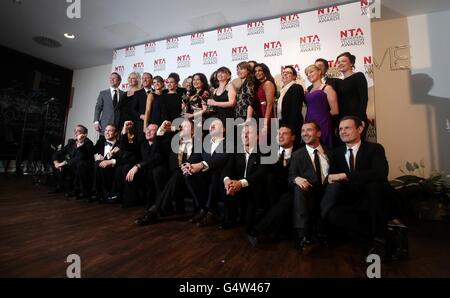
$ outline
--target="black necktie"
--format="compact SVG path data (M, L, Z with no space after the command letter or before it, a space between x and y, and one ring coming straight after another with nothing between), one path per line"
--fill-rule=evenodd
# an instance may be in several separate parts
M355 169L354 157L353 153L353 149L350 149L349 147L348 151L350 152L349 161L350 168L349 166L350 173L351 171L352 173Z
M283 163L285 158L285 149L283 149L281 153L279 158L279 162Z
M116 108L118 103L118 100L117 91L115 88L114 92L113 101L113 107Z
M314 152L314 162L316 173L317 178L319 183L322 184L322 175L321 166L320 162L319 153L317 149L315 149Z

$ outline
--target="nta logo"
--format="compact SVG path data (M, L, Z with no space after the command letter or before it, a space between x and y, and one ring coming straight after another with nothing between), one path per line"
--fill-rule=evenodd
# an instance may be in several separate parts
M340 14L339 7L337 6L331 6L331 7L319 9L318 12L318 19L319 23L323 23L328 22L340 20Z
M306 52L317 51L321 50L321 46L320 39L318 35L307 35L309 36L304 36L300 37L299 41L300 43L300 51L301 53Z
M362 29L360 28L351 28L353 29L349 29L340 31L341 47L355 46L364 45L365 43L364 33Z
M265 57L280 56L282 55L282 45L280 41L270 41L272 42L268 42L264 43L264 55Z
M247 35L251 35L262 34L264 33L264 23L261 21L257 21L259 22L253 22L247 23Z
M295 28L299 27L300 25L299 15L297 14L290 14L292 15L282 16L280 18L280 22L281 28L282 30L286 29Z
M234 47L231 49L232 55L232 61L239 61L248 60L248 50L247 46L240 46L238 47Z
M222 40L231 39L232 37L232 28L230 27L224 27L226 28L221 28L217 29L217 38L218 40Z
M217 51L213 50L215 51L209 51L203 52L203 63L204 65L217 64L218 62L218 56Z
M190 67L190 62L191 60L190 55L186 54L188 55L183 55L177 56L177 68L185 68Z
M195 34L191 34L191 45L202 44L204 43L204 33L193 33Z
M165 58L159 58L154 60L154 71L164 71L166 68L166 62Z

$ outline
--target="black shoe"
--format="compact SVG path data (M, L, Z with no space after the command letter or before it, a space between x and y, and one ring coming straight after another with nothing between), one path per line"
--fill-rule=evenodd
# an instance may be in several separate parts
M258 245L259 241L258 233L257 233L254 231L250 231L249 233L248 231L247 238L248 240L253 247L256 247Z
M207 213L207 211L203 209L200 210L200 211L189 220L189 222L193 223L197 223L200 222Z
M61 188L57 187L58 188L51 189L46 193L50 194L54 194L63 192L63 190Z
M114 195L116 196L111 196L107 197L104 203L109 204L114 204L119 202L119 200L118 196Z
M135 223L138 225L143 226L151 224L156 224L158 221L158 214L153 212L147 212L144 216L135 220Z
M99 196L98 196L95 194L91 196L88 200L88 202L92 202L99 201Z
M233 222L229 222L228 221L221 223L218 227L218 229L223 230L227 230L233 228L237 226L237 223Z
M299 241L298 245L298 249L303 252L309 249L314 244L311 238L306 236L305 236Z
M77 193L76 200L80 200L85 199L89 197L88 194L82 192L78 194Z
M219 221L218 219L213 213L209 212L200 220L202 221L197 222L197 226L200 227L206 227L213 226L217 225Z
M65 193L65 197L70 198L76 196L77 196L78 192L76 191L73 191Z

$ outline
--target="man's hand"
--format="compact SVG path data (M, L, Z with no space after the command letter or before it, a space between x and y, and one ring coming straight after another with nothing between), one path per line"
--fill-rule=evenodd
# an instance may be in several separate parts
M189 171L190 176L191 175L199 172L203 170L204 166L203 163L199 162L201 163L191 164Z
M130 131L130 127L131 129L134 125L133 121L127 120L129 121L125 121L124 124L122 131L122 134L125 134L129 132Z
M99 166L102 168L105 168L113 165L113 161L111 160L102 160L104 161L100 162Z
M227 194L231 195L232 196L234 195L242 189L242 185L241 181L236 180L232 180L228 187L229 190Z
M141 114L140 117L140 118L143 122L145 119L145 114Z
M94 157L95 161L100 161L104 160L104 156L100 154L95 154Z
M101 126L99 123L95 123L94 126L94 127L97 132L101 132L102 127Z
M132 182L136 173L140 170L139 169L137 166L135 166L129 170L126 176L126 181L128 182Z
M311 183L308 180L301 177L296 177L295 180L296 185L298 185L301 189L306 191L307 190L312 187Z
M328 181L330 184L332 183L341 182L339 181L344 181L348 180L347 175L345 173L342 173L338 174L332 174L328 176Z

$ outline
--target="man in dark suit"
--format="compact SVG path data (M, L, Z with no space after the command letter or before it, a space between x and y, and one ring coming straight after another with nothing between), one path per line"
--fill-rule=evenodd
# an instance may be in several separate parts
M292 199L289 193L288 178L288 174L291 158L294 151L294 146L295 136L292 128L288 126L281 126L278 132L278 160L274 164L264 165L267 179L266 180L267 189L266 195L262 198L251 197L260 201L265 199L264 204L261 206L261 202L251 202L249 208L259 205L264 209L254 209L251 211L256 213L254 224L248 232L248 239L253 246L257 245L260 236L274 237L281 234L286 231L287 226L290 226Z
M257 127L253 122L243 127L241 135L241 142L238 147L238 152L230 155L223 173L224 178L223 181L226 194L224 205L224 217L222 223L218 228L227 229L235 226L238 224L245 224L248 230L254 224L254 209L259 209L263 202L255 206L251 206L251 211L248 213L248 206L249 202L259 202L257 198L264 199L265 173L263 167L261 167L261 155L258 149L258 140Z
M174 140L168 140L172 146L165 150L170 150L169 157L169 169L172 174L169 178L163 190L157 198L155 203L151 207L147 209L143 217L136 219L135 224L142 225L154 224L158 222L160 216L166 215L172 212L172 204L175 200L177 213L184 213L184 197L190 194L185 183L184 176L187 172L186 163L193 164L199 162L201 158L199 153L195 153L194 146L194 127L192 121L185 119L181 125L181 131L175 136ZM161 136L168 132L170 136L171 129L170 126L168 127L163 123L158 130L157 134Z
M289 172L289 183L292 189L293 195L293 224L296 234L296 245L301 251L313 244L313 240L324 241L323 233L320 221L320 205L325 189L325 183L329 170L330 152L320 144L320 128L318 124L314 122L306 122L302 127L302 139L305 145L293 154Z
M95 162L94 167L94 193L89 201L103 200L109 195L113 187L115 166L114 168L116 158L120 149L117 137L118 133L117 128L114 124L108 124L104 129L104 135L100 137L94 147L94 158Z
M111 124L119 125L120 116L119 107L119 101L125 92L122 91L118 88L121 82L121 77L118 73L114 72L110 75L110 83L111 87L107 89L100 92L96 103L94 115L94 121L95 131L102 132L106 126L106 125Z
M355 235L366 236L372 240L372 246L368 254L377 254L383 259L386 252L386 245L389 209L389 196L390 192L388 178L388 164L383 146L379 144L365 142L360 139L364 128L361 120L354 116L349 116L342 119L339 126L339 132L344 145L335 150L328 180L329 184L321 204L322 216L330 225Z
M142 76L142 88L135 92L134 95L135 100L133 102L131 112L135 120L136 133L139 141L145 140L145 137L143 124L145 117L145 112L148 94L152 92L152 85L153 77L149 72L144 72Z
M301 137L300 128L302 127L303 121L302 109L304 101L304 90L302 86L296 83L297 76L297 72L293 66L286 66L283 71L282 76L283 86L280 92L280 96L277 102L276 111L277 111L276 115L279 120L279 126L287 125L293 128L298 142L300 141L300 135Z
M139 195L139 190L141 190L145 197L147 204L146 210L148 209L154 204L156 199L162 191L170 175L170 174L167 164L167 156L162 148L161 140L156 136L158 128L157 124L150 124L145 131L145 136L146 140L140 144L140 153L141 161L132 167L126 174L124 178L125 182L123 196L125 201L138 201L136 199Z
M67 197L77 196L78 199L86 198L89 194L91 189L90 180L93 161L93 142L87 137L88 129L82 125L77 125L74 130L74 137L68 140L68 144L60 150L55 152L53 156L53 162L58 182L58 186L57 189L51 192L56 192L64 188Z
M188 175L185 175L186 183L187 187L193 195L196 203L200 210L190 221L200 227L215 225L219 222L219 212L218 207L219 199L223 194L223 182L221 181L222 171L228 159L228 155L225 150L224 127L221 120L216 119L211 122L209 129L209 133L205 138L200 161L194 164L187 163L185 167Z

